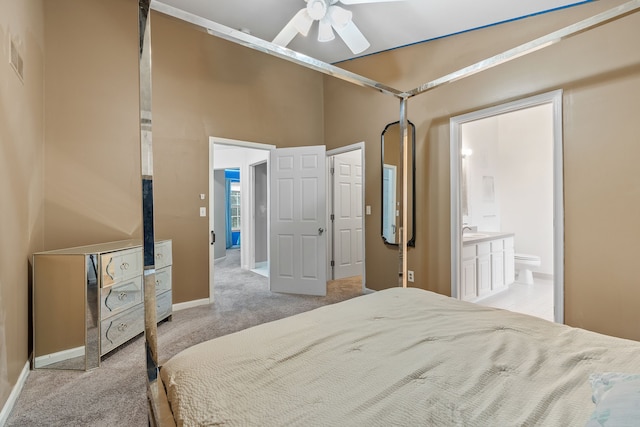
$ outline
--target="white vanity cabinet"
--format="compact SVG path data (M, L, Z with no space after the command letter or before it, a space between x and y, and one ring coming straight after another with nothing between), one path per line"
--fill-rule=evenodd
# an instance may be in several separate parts
M505 287L505 269L504 246L504 239L497 239L497 240L490 242L491 248L491 263L492 279L491 290L500 290Z
M488 242L477 243L477 268L478 272L477 277L477 296L484 296L491 292L491 281L492 275L491 266L490 243Z
M462 266L460 286L460 298L469 301L480 299L502 290L514 281L515 272L514 265L513 235L506 233L486 233L480 237L463 241L462 254Z
M476 275L477 277L476 245L468 245L462 247L462 264L461 287L461 299L466 300L474 300L477 296L477 286L476 284L477 280Z
M144 331L144 293L142 245L140 241L128 240L38 253L33 255L33 353L32 364L34 368L78 369L85 370L98 367L103 356ZM172 315L172 292L171 273L172 255L171 240L156 241L155 249L156 261L156 305L158 322Z

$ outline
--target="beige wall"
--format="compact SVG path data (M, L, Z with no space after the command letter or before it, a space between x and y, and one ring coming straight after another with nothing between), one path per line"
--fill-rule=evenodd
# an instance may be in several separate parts
M208 218L199 218L200 193L208 193L208 137L214 136L274 144L278 146L323 144L322 77L316 73L193 30L189 25L152 13L154 179L156 238L173 238L173 303L208 298ZM127 0L59 0L46 3L47 52L46 87L46 226L46 249L141 237L141 198L138 114L137 2Z
M45 188L45 244L46 250L141 237L141 192L138 105L137 2L128 0L100 1L59 0L54 2L45 2L46 50L46 86L45 109L46 125Z
M417 246L409 251L409 268L415 271L416 285L445 294L450 292L449 120L452 116L554 89L564 89L565 244L565 317L568 324L622 337L640 339L637 302L640 298L635 262L640 229L634 226L640 212L640 194L637 189L640 123L640 50L636 47L640 33L640 13L622 19L507 64L435 90L409 101L409 119L416 123L418 147ZM622 3L617 0L589 3L576 7L405 48L342 64L345 68L402 89L407 90L452 71ZM327 142L363 138L367 140L366 203L373 205L373 215L367 217L367 280L370 287L379 289L393 285L393 272L397 264L388 258L390 250L383 245L379 236L380 208L379 135L387 122L397 120L398 110L393 101L373 92L367 92L330 78L325 78L325 129Z
M43 2L39 0L14 1L10 0L0 0L0 199L0 304L0 408L4 405L28 358L29 338L29 306L28 299L30 254L43 248L43 159L44 125L43 121L44 91L44 47ZM15 39L24 61L24 82L20 81L9 63L11 37Z

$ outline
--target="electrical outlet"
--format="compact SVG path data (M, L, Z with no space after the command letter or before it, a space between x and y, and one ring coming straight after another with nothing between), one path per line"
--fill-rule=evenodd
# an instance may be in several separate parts
M409 282L414 282L414 271L409 270L408 272L408 276L407 278Z

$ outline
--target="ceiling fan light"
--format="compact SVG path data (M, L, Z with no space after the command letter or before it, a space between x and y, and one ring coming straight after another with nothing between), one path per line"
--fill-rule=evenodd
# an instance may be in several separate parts
M335 39L335 35L330 22L324 18L323 20L319 22L318 37L318 42L327 42L331 41Z
M328 12L329 18L334 27L339 27L341 28L347 26L352 19L352 12L338 6L331 6Z
M362 33L358 28L351 20L346 26L342 27L333 27L345 43L354 54L358 54L363 52L370 47L369 43Z

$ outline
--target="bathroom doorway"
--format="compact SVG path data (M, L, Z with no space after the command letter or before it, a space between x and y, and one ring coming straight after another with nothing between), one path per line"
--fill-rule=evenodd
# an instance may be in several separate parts
M451 118L451 198L452 296L481 304L522 312L562 323L564 319L563 306L564 269L563 260L562 107L562 91L556 91Z

